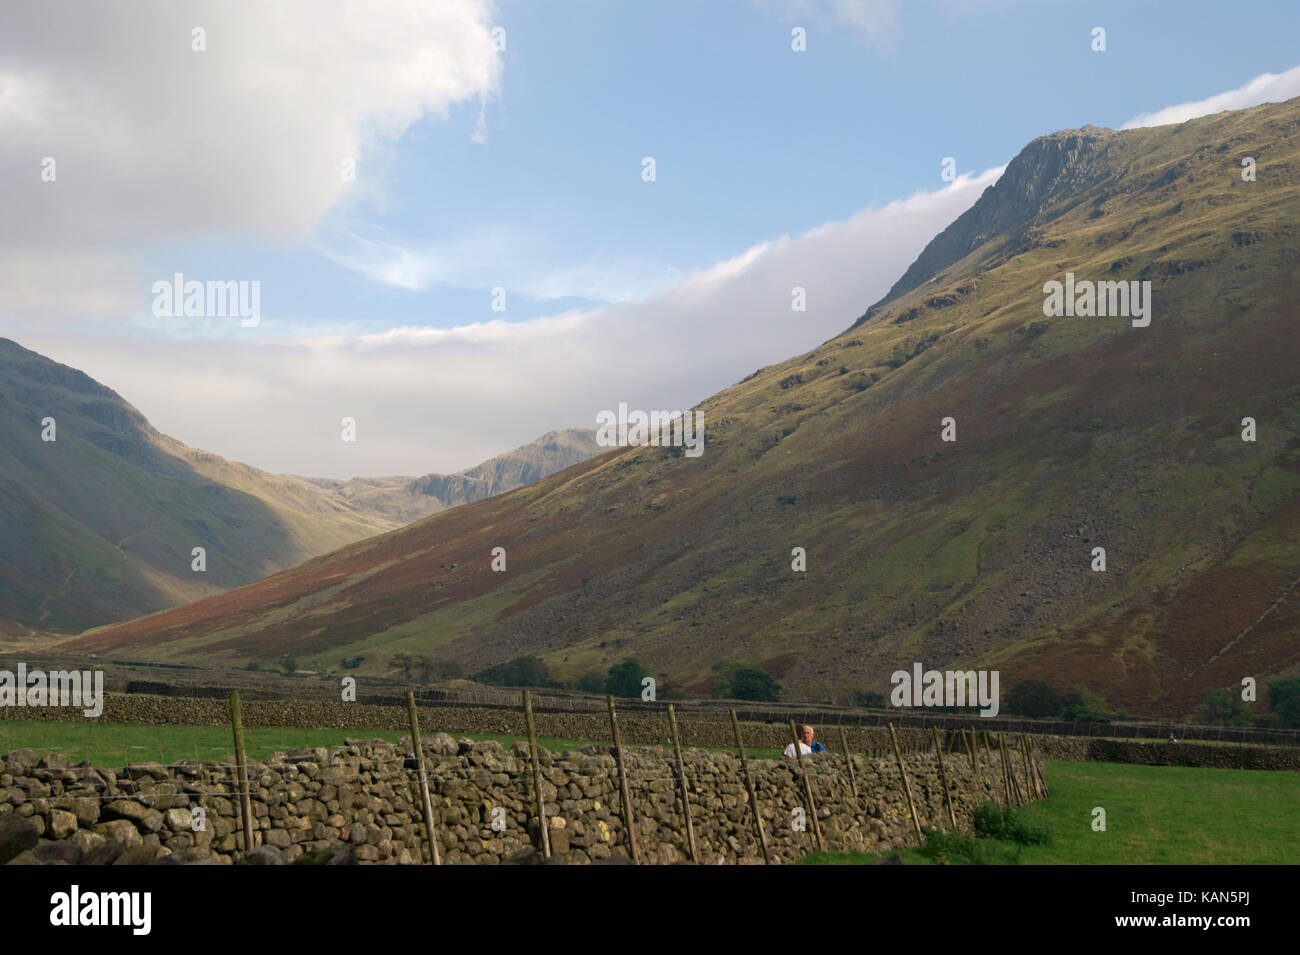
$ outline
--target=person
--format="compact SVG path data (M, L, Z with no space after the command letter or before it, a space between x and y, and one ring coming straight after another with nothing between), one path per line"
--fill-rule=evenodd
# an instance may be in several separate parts
M804 724L798 724L795 729L800 741L799 752L802 756L824 752L825 748L821 743L814 740L814 731L812 727ZM783 754L783 759L792 759L796 757L794 742L785 747Z

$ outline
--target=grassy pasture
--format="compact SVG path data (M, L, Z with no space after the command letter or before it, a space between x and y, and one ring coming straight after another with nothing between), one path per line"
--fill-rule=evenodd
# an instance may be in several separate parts
M75 764L87 759L94 765L119 770L132 761L156 761L166 764L182 759L221 760L233 756L233 738L229 726L185 726L37 721L0 720L0 753L27 746L39 754L60 752ZM245 745L251 758L261 760L273 752L284 752L305 745L331 747L341 745L344 738L382 739L394 742L408 734L395 730L276 727L245 727ZM595 741L610 746L613 742L539 737L539 744L552 752L574 749ZM509 748L518 738L510 735L458 733L454 737L497 741ZM777 749L748 748L746 754L754 758L778 758Z
M1029 818L1050 823L1054 836L1050 844L1030 847L985 838L990 861L1003 863L1093 865L1170 864L1295 864L1300 861L1300 775L1294 772L1130 765L1094 762L1082 763L1049 761L1046 772L1053 796L1026 809ZM876 857L854 854L816 854L803 860L803 864L863 864L875 861ZM936 860L912 848L901 853L906 864L936 864ZM1098 806L1106 811L1106 831L1092 829L1093 811Z

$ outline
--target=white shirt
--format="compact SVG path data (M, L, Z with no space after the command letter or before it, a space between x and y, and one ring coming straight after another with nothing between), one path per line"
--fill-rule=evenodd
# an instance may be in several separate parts
M794 743L793 742L784 749L783 758L787 759L791 759L795 758ZM800 741L799 746L800 754L805 755L811 755L812 751L809 745Z

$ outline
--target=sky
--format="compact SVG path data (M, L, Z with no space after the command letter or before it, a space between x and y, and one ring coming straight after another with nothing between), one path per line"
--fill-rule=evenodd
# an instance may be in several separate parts
M118 3L9 0L0 15L0 335L92 375L140 409L158 429L188 444L271 471L338 478L457 471L560 427L593 427L601 409L685 409L763 366L801 354L844 330L890 287L930 239L969 206L1029 140L1065 127L1154 125L1300 95L1300 5L1289 0L1226 7L1197 0L1068 3L1043 0L660 0L652 5L588 0L277 0L263 4L129 0ZM236 283L257 296L256 317L167 309L178 273L184 282ZM342 441L342 418L354 418L356 441ZM793 288L806 289L806 311L792 310ZM940 177L949 156L958 177Z

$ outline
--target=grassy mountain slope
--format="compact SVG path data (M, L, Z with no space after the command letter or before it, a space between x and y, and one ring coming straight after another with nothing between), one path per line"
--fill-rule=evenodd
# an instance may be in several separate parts
M705 690L711 666L722 658L763 664L796 698L851 684L884 690L894 669L959 663L1001 668L1004 688L1029 675L1066 687L1081 682L1132 711L1185 714L1206 686L1227 686L1300 668L1300 544L1300 336L1300 100L1165 127L1119 132L1086 128L1033 141L970 211L934 240L887 298L849 330L802 357L768 368L702 403L708 446L698 459L660 448L617 449L526 487L342 549L245 588L85 636L64 648L143 657L236 660L289 654L320 667L360 653L375 672L397 651L442 654L474 667L537 651L571 676L633 656L684 689ZM1045 318L1043 284L1070 271L1082 280L1151 280L1155 312L1146 329L1121 318ZM1258 182L1241 181L1241 156L1259 160ZM490 549L508 547L508 571L490 570ZM1258 441L1242 442L1240 421L1256 418ZM807 572L791 571L793 547L807 549ZM957 441L941 441L941 419L956 418ZM1090 569L1096 546L1106 548L1106 572Z
M465 496L430 492L420 483L442 477L379 479L366 496L344 493L352 485L270 474L187 446L155 431L133 406L84 374L0 338L0 610L4 630L76 630L172 606L245 584L324 552L456 504ZM479 493L495 493L504 485L567 465L578 454L596 451L591 431L553 434L519 450L496 459L467 472ZM197 545L206 548L207 571L193 572L191 550ZM56 441L41 440L43 419L54 418ZM501 477L494 485L477 476L493 464Z

